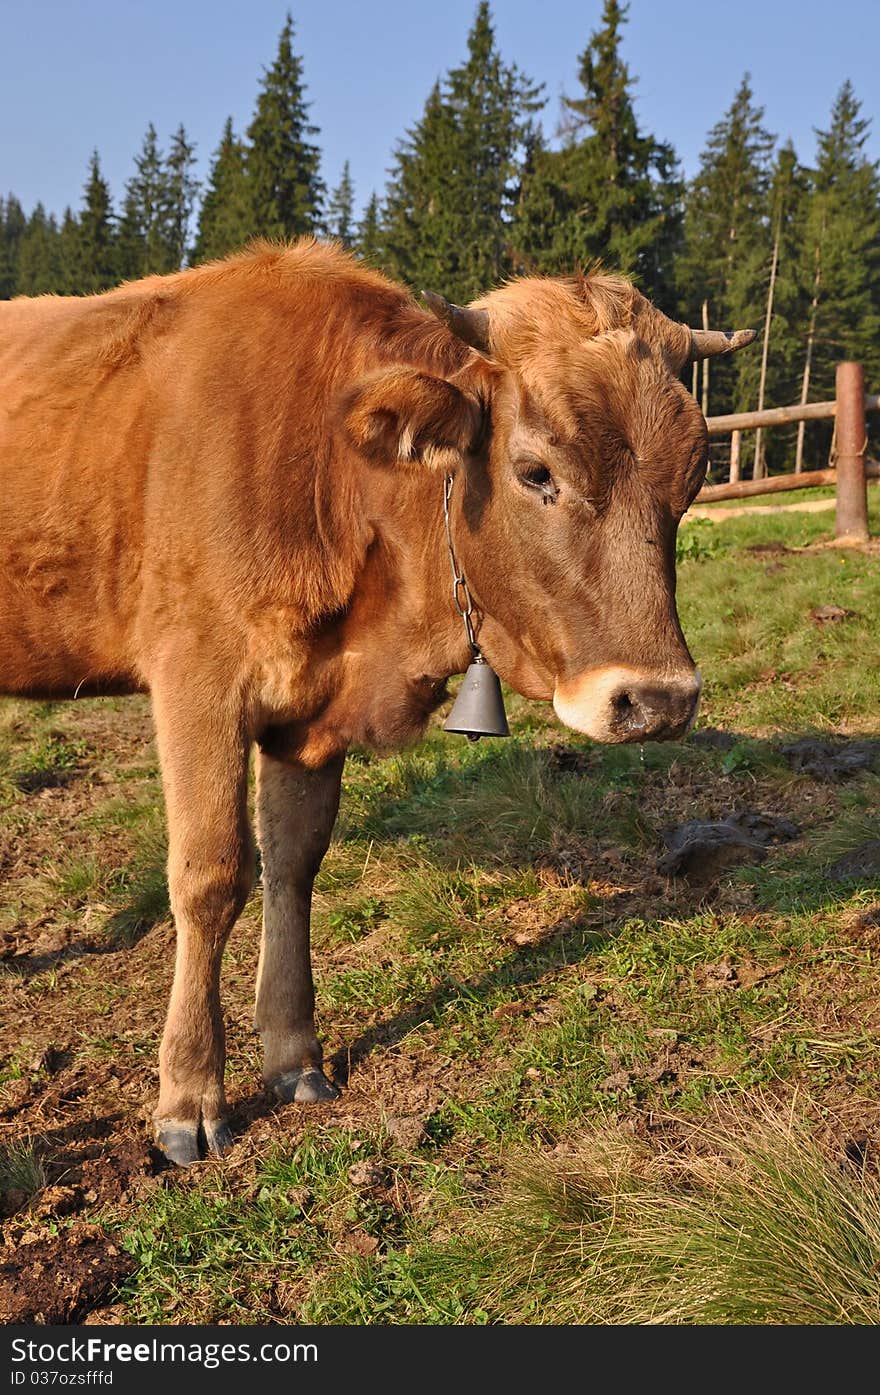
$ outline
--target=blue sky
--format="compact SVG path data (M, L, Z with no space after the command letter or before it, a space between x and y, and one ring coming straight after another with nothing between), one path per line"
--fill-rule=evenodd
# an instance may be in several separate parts
M241 130L249 120L262 67L271 61L288 4L283 0L0 0L0 192L13 189L28 211L38 199L59 214L67 203L78 204L90 150L97 146L115 197L119 197L150 119L164 138L182 121L197 142L203 173L228 113ZM813 127L826 125L831 102L844 78L852 79L866 115L878 120L880 0L735 0L632 0L624 53L638 81L638 111L646 127L675 146L688 174L694 172L707 132L727 106L744 71L749 70L770 131L793 139L802 159L810 160L814 147ZM434 79L461 60L477 0L293 0L292 8L315 122L321 129L325 177L331 186L349 157L359 203L383 185L394 143L417 118ZM577 59L600 15L602 0L494 0L496 30L504 56L547 85L546 130L555 127L561 90L576 91ZM874 129L869 147L874 158L880 157L880 130Z

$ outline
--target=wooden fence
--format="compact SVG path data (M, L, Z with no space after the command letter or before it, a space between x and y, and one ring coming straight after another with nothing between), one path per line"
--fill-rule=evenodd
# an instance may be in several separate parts
M731 435L730 483L703 487L695 502L703 503L834 484L836 488L836 536L849 542L867 541L868 536L867 499L867 479L880 477L880 465L866 461L867 434L866 413L880 410L880 394L865 394L862 364L844 361L838 365L836 376L836 399L830 402L812 403L707 418L709 436ZM745 480L739 478L740 443L742 430L770 428L796 422L835 418L836 464L834 468Z

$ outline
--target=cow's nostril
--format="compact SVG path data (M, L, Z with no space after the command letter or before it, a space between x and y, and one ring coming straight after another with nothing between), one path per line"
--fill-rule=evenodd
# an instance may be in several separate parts
M635 733L644 729L646 717L643 704L639 699L638 691L624 689L615 694L611 701L613 713L613 723L618 732L624 733Z

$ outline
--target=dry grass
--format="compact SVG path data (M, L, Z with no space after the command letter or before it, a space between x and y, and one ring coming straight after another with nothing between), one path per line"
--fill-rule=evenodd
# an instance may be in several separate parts
M479 1242L484 1261L479 1303L492 1320L502 1313L505 1323L871 1325L880 1323L880 1192L876 1178L844 1158L835 1167L817 1145L806 1125L766 1104L743 1121L726 1110L689 1129L688 1147L646 1146L619 1128L602 1128L581 1137L564 1155L515 1167L504 1202L489 1215Z

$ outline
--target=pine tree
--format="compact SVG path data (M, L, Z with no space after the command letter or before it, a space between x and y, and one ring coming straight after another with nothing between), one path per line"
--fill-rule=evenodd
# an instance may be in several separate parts
M805 274L806 264L803 255L809 186L808 172L800 165L792 142L787 142L779 149L773 169L769 194L770 233L777 248L777 273L770 326L767 383L765 405L786 405L798 401L811 291ZM791 469L793 445L797 434L796 428L767 432L765 448L770 471Z
M460 236L460 166L457 153L458 133L452 109L445 101L438 81L428 96L422 118L398 146L381 216L380 238L384 268L417 289L443 287L442 293L456 300L468 300L469 280L467 262L469 250Z
M880 374L880 166L869 159L865 152L871 122L861 115L861 106L849 82L844 83L834 103L828 131L817 131L818 147L806 231L806 255L822 273L815 325L815 344L810 391L820 399L833 397L836 364L845 358L863 362L867 378L873 382Z
M2 238L0 238L0 298L8 299L17 293L17 282L20 247L25 231L27 221L20 203L16 197L10 193L7 198L2 214Z
M414 286L435 287L452 299L469 300L489 289L513 269L510 248L511 215L517 196L518 155L532 134L531 114L540 107L539 90L514 66L505 65L497 49L489 4L481 0L467 43L467 59L431 90L421 120L398 147L386 194L381 233L385 260L390 270Z
M768 199L773 138L763 127L763 109L754 105L749 75L745 76L725 117L711 129L697 175L688 190L684 225L685 245L679 263L682 318L699 325L704 301L707 305L709 325L716 328L759 326L763 321L772 240ZM731 361L717 360L712 366L712 389L709 406L713 414L754 406L760 362L759 355L740 354Z
M200 262L223 256L242 247L254 233L253 215L246 169L246 149L242 140L235 135L231 117L226 121L220 143L214 155L200 211L193 260Z
M5 225L5 211L4 200L0 197L0 300L10 299L14 293L15 287L14 270L7 245Z
M77 294L91 294L108 288L115 284L118 278L112 207L109 188L101 173L98 152L94 151L89 166L89 177L85 187L83 207L77 225L77 244L74 287Z
M200 184L193 171L196 161L194 144L188 140L185 129L182 123L172 137L164 168L166 233L171 261L171 269L178 269L184 265L188 257L190 229Z
M308 138L318 134L318 128L309 123L301 58L293 52L294 23L289 12L279 40L278 54L272 67L265 72L253 119L248 129L247 176L253 212L253 232L267 238L287 239L315 231L320 225L324 187L319 174L320 150Z
M54 217L47 216L43 203L38 203L32 212L21 240L18 263L16 293L24 295L38 295L60 290L61 282L59 251L59 231Z
M147 274L148 263L142 213L134 179L127 186L117 229L116 240L117 270L121 280L135 280Z
M517 225L518 246L525 266L552 272L600 261L634 276L646 294L668 309L673 301L673 263L680 232L682 188L672 147L639 130L632 93L634 82L621 55L621 29L626 22L628 6L617 0L605 0L601 26L592 36L578 63L582 96L563 99L562 149L552 150L539 140L528 153Z
M351 177L349 163L346 159L339 184L331 195L327 208L327 231L332 237L336 238L347 248L352 247L355 237L354 214L354 189Z
M67 206L64 213L59 234L59 292L69 295L79 293L78 281L80 266L80 234L78 221L71 208Z
M170 244L168 204L170 200L165 164L154 125L149 123L140 152L135 158L135 173L127 184L119 231L120 273L128 278L138 278L153 273L165 273L173 268L173 254Z
M373 265L380 265L382 252L379 201L375 190L370 196L358 225L353 245L359 256Z

